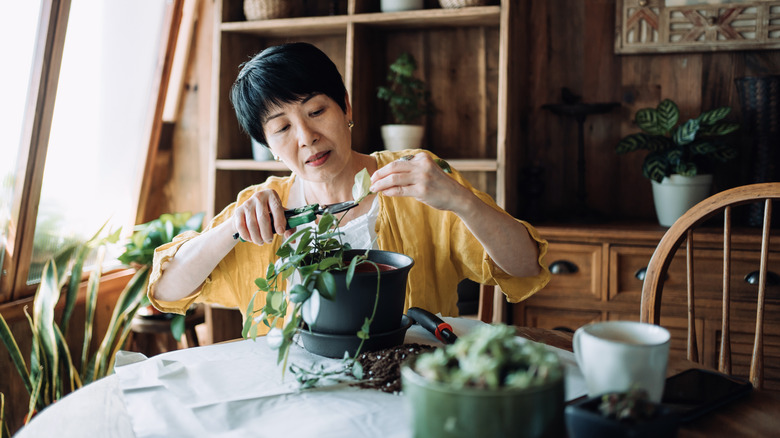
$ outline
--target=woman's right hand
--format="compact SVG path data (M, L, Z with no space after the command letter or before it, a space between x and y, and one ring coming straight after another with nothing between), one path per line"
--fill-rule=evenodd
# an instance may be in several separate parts
M272 242L275 233L287 237L295 230L286 230L286 220L282 204L278 194L273 190L264 190L255 193L235 209L232 220L235 230L243 240L253 242L259 245Z

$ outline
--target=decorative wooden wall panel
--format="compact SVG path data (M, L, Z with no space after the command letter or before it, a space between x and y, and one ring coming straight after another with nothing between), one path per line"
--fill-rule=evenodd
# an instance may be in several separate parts
M771 0L616 0L616 28L615 53L623 54L678 52L695 52L735 50L759 50L780 48L780 1Z

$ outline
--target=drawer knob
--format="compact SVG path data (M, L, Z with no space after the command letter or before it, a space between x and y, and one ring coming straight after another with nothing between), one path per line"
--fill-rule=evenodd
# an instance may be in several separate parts
M771 271L767 271L766 276L766 286L775 286L780 284L780 275ZM747 274L744 279L748 284L752 285L756 285L759 283L759 279L760 275L759 271L754 271Z
M646 276L647 269L648 268L644 267L636 271L634 275L639 281L644 281Z
M549 269L552 274L572 274L578 272L578 267L573 263L569 261L563 260L559 260L550 264Z

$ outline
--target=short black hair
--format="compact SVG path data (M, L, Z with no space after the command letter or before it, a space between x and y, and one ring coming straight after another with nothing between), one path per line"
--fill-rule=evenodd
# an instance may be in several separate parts
M258 142L267 145L261 122L268 116L269 108L283 104L302 100L312 95L323 94L336 101L346 114L346 90L342 77L334 63L326 54L312 44L299 42L269 47L257 54L250 60L242 64L238 76L231 89L230 99L236 113L238 121L243 130Z

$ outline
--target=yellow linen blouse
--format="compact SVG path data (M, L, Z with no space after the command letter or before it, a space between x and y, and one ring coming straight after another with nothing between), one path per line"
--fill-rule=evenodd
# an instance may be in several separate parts
M435 209L412 198L404 197L390 197L379 194L379 212L375 226L378 249L403 253L413 258L415 263L409 274L406 296L405 308L418 307L447 316L458 316L457 284L467 278L481 284L498 285L511 303L522 301L541 289L550 281L550 271L541 261L547 250L548 244L529 223L521 221L538 245L541 270L537 276L520 278L508 275L495 265L479 242L454 213ZM189 231L178 236L171 242L156 249L147 293L153 305L164 312L183 313L195 302L215 303L228 307L237 307L244 317L249 302L257 290L253 280L265 275L267 265L275 261L275 254L284 239L277 235L272 243L260 246L249 242L239 242L211 273L200 290L191 296L175 302L166 302L154 299L153 292L168 260L173 257L182 244L196 236L197 232ZM235 208L256 192L271 188L279 194L283 205L287 205L295 175L287 177L271 177L264 183L248 187L240 192L235 202L228 206L211 221L204 232L231 218ZM382 151L373 153L379 168L405 155L418 153L423 150L408 150L396 152ZM503 212L490 196L472 187L454 168L451 176L473 192L489 206ZM265 299L259 294L255 301L255 309L261 309Z

